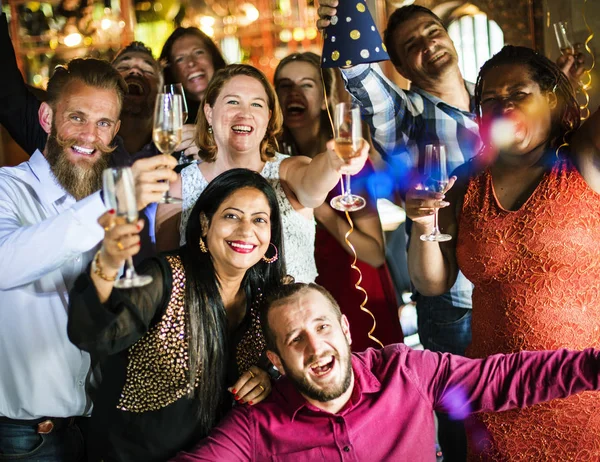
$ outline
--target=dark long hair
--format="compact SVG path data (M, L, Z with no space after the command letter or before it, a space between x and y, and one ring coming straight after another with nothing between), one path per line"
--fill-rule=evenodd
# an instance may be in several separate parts
M296 52L287 56L280 61L274 73L274 84L276 89L278 88L281 70L288 64L294 62L304 62L313 66L322 76L322 80L326 94L328 99L327 103L332 111L338 101L336 92L334 68L321 68L321 60L320 56L312 52ZM326 142L334 136L326 109L321 111L320 120L321 133L323 133ZM293 151L296 151L295 140L284 122L281 138L282 145L291 146ZM298 152L294 152L291 154L303 154ZM286 151L285 154L290 154Z
M211 181L200 196L192 210L186 229L186 246L181 254L182 261L186 274L186 304L188 316L187 325L189 348L189 359L190 383L193 388L198 381L194 394L199 401L199 428L205 435L215 425L221 416L226 379L227 362L229 355L227 337L227 322L226 313L220 293L218 280L209 249L208 253L201 252L198 244L202 235L201 214L207 218L209 226L214 215L224 200L243 188L254 188L264 194L270 207L271 218L271 241L279 250L280 258L270 265L262 260L246 271L241 286L245 291L248 304L257 299L261 291L268 291L280 283L285 275L285 267L282 257L282 227L280 213L275 192L266 179L256 172L240 168L228 170Z
M503 49L483 64L480 70L475 87L475 99L476 113L481 119L481 106L483 83L488 72L502 65L509 64L523 65L527 67L531 77L539 86L542 92L553 92L557 98L558 104L552 119L552 130L551 134L555 146L561 143L568 134L573 132L580 126L580 110L572 85L568 79L556 64L544 56L527 47L506 45Z
M200 39L208 51L211 57L214 70L216 72L227 65L220 51L212 39L199 29L194 27L178 27L167 39L164 44L159 59L166 65L163 72L164 76L164 84L181 83L176 81L171 70L172 62L172 48L175 42L180 38L186 36L193 36Z

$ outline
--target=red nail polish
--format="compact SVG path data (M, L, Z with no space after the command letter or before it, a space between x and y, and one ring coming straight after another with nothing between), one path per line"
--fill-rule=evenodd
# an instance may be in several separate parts
M248 402L249 405L253 405L253 402L251 401Z
M234 396L234 397L236 401L241 399L240 398L238 395L237 395Z
M232 392L235 396L237 394L237 390L236 389L232 389Z
M115 214L115 209L111 209L107 212L110 214Z

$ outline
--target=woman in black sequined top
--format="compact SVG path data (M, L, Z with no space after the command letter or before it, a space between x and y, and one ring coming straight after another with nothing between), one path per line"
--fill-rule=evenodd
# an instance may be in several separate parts
M231 405L233 396L243 405L252 405L264 399L271 390L268 375L259 366L268 367L263 355L265 346L260 328L259 307L262 294L282 281L285 271L281 258L273 259L282 243L280 215L275 194L269 183L257 173L244 169L232 169L215 178L198 199L187 226L187 245L175 251L147 260L138 266L138 272L151 275L154 281L146 287L131 289L114 289L113 281L126 258L139 250L138 224L116 225L114 212L103 215L98 222L107 229L102 246L89 270L78 278L70 295L68 334L72 342L92 355L99 363L103 381L95 397L88 443L90 460L119 461L163 461L205 436Z

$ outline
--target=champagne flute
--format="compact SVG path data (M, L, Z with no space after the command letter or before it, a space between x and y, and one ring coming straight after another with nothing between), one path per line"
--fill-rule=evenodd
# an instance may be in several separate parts
M446 159L446 152L444 144L428 144L425 148L424 171L424 189L428 191L439 192L444 192L448 184L447 166ZM427 241L442 242L451 240L451 235L441 233L438 226L438 208L435 208L434 219L434 228L430 234L424 234L420 236L420 240Z
M363 144L360 110L359 105L348 103L338 103L335 108L334 115L334 124L333 128L336 154L343 160L347 162L352 158L360 156L360 150ZM350 184L351 175L344 172L341 185L342 187L342 194L333 198L330 203L331 207L340 211L356 211L362 209L366 204L365 199L357 195L352 194Z
M160 152L164 154L171 155L175 149L180 143L182 138L182 99L181 95L165 93L158 93L156 100L154 114L153 141ZM182 203L181 199L172 197L167 190L163 196L161 203L173 204L174 203Z
M566 55L566 54L575 55L575 50L574 41L567 21L561 21L553 24L553 25L556 38L561 54Z
M130 167L123 167L119 168L110 168L103 171L103 187L105 203L110 208L115 209L117 223L122 224L133 224L137 222L138 218L138 210L136 198L135 184L133 174ZM138 275L134 267L132 257L128 257L125 266L125 276L115 282L114 286L118 288L125 288L142 287L152 282L152 277L148 275Z
M188 118L188 110L187 103L183 86L181 83L175 83L173 84L166 84L163 88L163 92L167 94L176 94L181 96L182 108L182 124L185 124Z
M185 124L187 120L189 115L188 110L187 103L183 86L181 83L175 83L171 84L165 84L163 88L163 92L169 94L176 94L181 96L182 108L182 124ZM193 160L193 155L188 158L185 155L185 150L182 150L173 155L178 159L179 164L183 164L192 160Z

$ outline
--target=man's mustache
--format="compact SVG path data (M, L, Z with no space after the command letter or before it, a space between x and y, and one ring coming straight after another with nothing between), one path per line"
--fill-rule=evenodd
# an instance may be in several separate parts
M54 137L58 145L64 150L71 148L75 145L78 145L78 141L76 139L68 138L63 138L56 134ZM116 148L116 146L108 146L101 141L97 141L92 143L91 142L92 147L97 150L103 154L108 154L113 152Z

